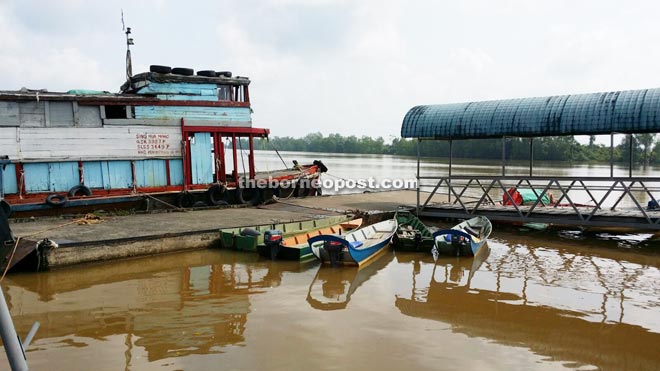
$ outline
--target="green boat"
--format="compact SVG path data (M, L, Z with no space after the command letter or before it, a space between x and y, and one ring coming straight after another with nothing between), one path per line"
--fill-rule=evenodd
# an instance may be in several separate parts
M264 245L264 232L268 230L281 230L284 238L294 235L335 225L350 220L351 216L342 215L318 219L284 223L278 223L259 225L255 226L220 229L221 245L222 248L244 251L257 252L257 245Z
M394 248L401 251L411 251L416 252L423 251L430 252L434 245L434 239L432 235L432 231L413 214L408 211L397 211L395 217L398 223L398 228L394 240Z

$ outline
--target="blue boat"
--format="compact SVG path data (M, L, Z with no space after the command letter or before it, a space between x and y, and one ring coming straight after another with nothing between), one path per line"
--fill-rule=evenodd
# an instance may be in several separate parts
M397 229L397 223L396 219L389 219L348 233L343 236L333 235L326 235L316 236L308 239L308 243L311 247L313 254L323 263L330 263L333 267L339 264L348 265L363 265L370 261L383 252L391 241Z
M461 256L475 256L486 242L492 230L492 224L485 216L477 216L458 224L450 229L440 230L434 233L433 236L435 243L433 254Z

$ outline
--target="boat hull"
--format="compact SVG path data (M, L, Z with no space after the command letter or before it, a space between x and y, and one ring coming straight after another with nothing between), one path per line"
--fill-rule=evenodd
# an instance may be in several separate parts
M437 231L433 235L435 242L435 251L440 255L463 256L474 256L478 254L487 241L492 230L492 225L488 219L482 216L478 216L458 224L450 229Z
M317 236L309 239L308 242L312 249L313 254L323 263L327 263L331 264L336 263L344 265L364 265L386 250L396 233L397 225L396 219L384 221L349 233L344 236L327 235ZM337 256L333 258L334 252L328 248L337 249Z

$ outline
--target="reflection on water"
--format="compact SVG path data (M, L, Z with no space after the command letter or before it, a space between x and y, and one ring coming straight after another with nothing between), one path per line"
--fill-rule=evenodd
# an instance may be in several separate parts
M24 329L36 321L42 322L37 338L68 339L58 346L85 346L83 338L103 340L114 335L125 336L127 364L131 362L131 347L140 347L149 361L195 354L222 353L225 346L244 345L244 333L250 308L250 296L257 295L272 287L280 286L282 272L296 272L311 268L309 264L281 264L233 253L205 251L192 254L168 255L149 260L141 259L105 265L35 274L26 274L7 277L6 295L17 329ZM44 346L37 343L37 351Z
M331 268L295 262L261 260L256 254L226 251L200 251L41 273L10 275L2 283L19 333L24 335L35 320L42 323L27 359L33 369L163 370L245 369L309 369L322 368L351 369L477 369L508 370L513 369L656 370L660 364L660 255L602 247L602 241L587 238L577 241L545 235L511 233L496 230L487 250L475 259L444 257L435 262L429 253L387 253L364 268ZM3 355L0 369L8 368Z
M358 267L350 266L334 268L326 266L320 265L317 273L309 288L307 299L308 302L313 308L321 310L331 310L344 309L348 304L352 295L360 286L363 283L387 265L393 258L393 254L385 254L365 265Z
M533 247L510 239L506 244L496 241L488 241L493 251L483 263L466 259L444 258L434 263L431 257L405 256L399 263L409 263L409 291L397 294L395 306L405 315L449 323L454 332L485 338L507 345L524 347L555 360L562 360L614 370L656 370L660 364L660 356L656 347L660 342L660 328L658 288L659 271L657 257L642 257L642 260L652 260L653 266L558 248Z

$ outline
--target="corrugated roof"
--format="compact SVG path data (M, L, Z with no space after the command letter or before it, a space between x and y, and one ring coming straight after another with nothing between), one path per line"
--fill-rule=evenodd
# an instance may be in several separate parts
M506 136L528 137L533 136L588 135L618 133L650 133L660 132L660 89L637 90L545 97L513 99L438 105L417 106L408 111L403 121L401 132L401 136L405 138L468 139L485 138L496 138Z

